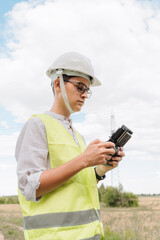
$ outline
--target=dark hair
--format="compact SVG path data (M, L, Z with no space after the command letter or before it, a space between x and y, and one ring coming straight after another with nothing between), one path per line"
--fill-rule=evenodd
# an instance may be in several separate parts
M76 76L69 76L65 74L63 74L63 80L66 81L64 80L69 80L71 78Z
M73 77L78 77L76 76L69 76L65 74L63 74L63 78L64 80L68 80ZM90 83L93 83L93 79L89 76L90 80Z
M69 76L65 74L62 75L63 77L64 82L65 80L69 80L71 78L76 76ZM54 85L55 84L52 84L52 90L55 96ZM59 77L58 76L58 78L59 78Z

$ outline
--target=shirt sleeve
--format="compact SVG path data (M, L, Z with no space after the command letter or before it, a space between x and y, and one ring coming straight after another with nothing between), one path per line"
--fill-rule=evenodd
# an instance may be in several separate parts
M24 196L26 200L36 202L40 200L40 198L36 199L36 191L38 188L40 184L39 180L41 175L43 171L50 168L50 163L48 153L48 148L46 134L46 130L44 125L42 121L37 117L33 117L25 124L21 132L17 141L15 156L18 164L17 165L18 186L21 192Z

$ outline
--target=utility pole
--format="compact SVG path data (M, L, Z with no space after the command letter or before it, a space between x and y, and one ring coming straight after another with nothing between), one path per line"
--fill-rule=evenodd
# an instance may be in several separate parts
M120 181L119 180L119 166L115 168L116 169L111 170L111 186L119 186ZM116 128L116 124L114 111L112 108L111 113L110 121L111 127L111 135L115 132Z

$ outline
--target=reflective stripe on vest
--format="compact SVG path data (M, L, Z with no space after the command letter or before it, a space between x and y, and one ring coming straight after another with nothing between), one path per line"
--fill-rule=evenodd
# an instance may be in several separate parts
M23 218L24 224L24 229L26 230L39 229L43 228L60 227L73 226L85 224L93 222L99 220L96 213L94 209L89 209L91 210L80 211L72 212L52 213L43 214L31 216L26 216Z

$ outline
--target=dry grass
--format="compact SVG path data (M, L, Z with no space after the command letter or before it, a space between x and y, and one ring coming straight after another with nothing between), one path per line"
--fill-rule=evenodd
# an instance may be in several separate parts
M113 231L119 233L123 238L120 239L142 240L160 240L160 197L139 197L139 207L135 208L106 208L101 207L101 212L102 220L104 225L104 229L108 227ZM127 234L131 237L126 238L126 234Z
M2 239L9 240L24 240L22 224L22 216L20 208L21 207L17 204L1 204L0 207L0 240ZM2 237L3 235L3 239Z
M102 220L104 225L104 229L108 228L111 231L118 234L117 237L109 237L105 239L124 240L160 240L160 197L139 197L139 207L135 208L111 208L101 207L101 212ZM3 203L0 207L0 232L5 236L5 240L24 240L22 228L22 216L19 204L6 204L5 206Z

